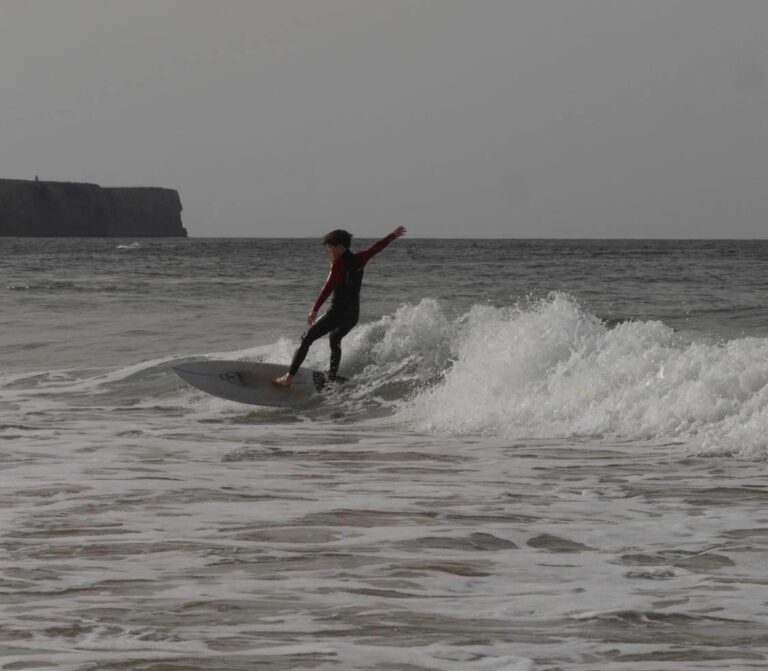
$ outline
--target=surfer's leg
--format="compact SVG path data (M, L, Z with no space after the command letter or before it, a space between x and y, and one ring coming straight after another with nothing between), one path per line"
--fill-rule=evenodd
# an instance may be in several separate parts
M272 383L278 386L286 387L290 387L292 380L306 357L310 347L313 342L326 334L334 328L335 324L326 314L315 322L302 336L300 343L294 354L288 373L282 376L273 379Z
M288 374L294 377L307 355L309 348L313 342L327 334L335 328L336 322L327 313L316 321L314 325L303 334L300 344L295 353Z
M341 341L351 330L356 324L359 317L355 316L343 322L334 328L330 333L329 339L331 352L330 361L330 366L328 376L329 380L335 380L340 364L342 352L341 349Z

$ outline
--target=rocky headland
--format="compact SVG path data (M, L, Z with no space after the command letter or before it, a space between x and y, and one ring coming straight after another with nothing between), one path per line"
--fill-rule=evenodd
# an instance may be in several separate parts
M186 237L187 233L181 221L182 204L177 190L154 187L102 187L96 184L31 180L0 179L0 236L63 237Z

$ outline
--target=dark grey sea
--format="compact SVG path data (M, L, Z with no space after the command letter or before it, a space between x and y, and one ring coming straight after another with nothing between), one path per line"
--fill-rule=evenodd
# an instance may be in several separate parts
M768 662L768 484L768 241L397 240L366 267L361 323L345 340L341 372L352 380L319 403L300 411L246 406L207 396L177 379L170 366L192 358L233 358L288 363L329 266L320 241L303 239L0 239L0 669L55 669L63 671L223 671L289 669L639 671L764 668ZM328 347L322 340L310 351L307 366L327 367Z

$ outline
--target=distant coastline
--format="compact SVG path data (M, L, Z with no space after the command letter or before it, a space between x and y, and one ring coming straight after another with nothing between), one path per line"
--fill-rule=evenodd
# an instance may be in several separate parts
M37 237L188 237L181 219L182 204L177 190L157 187L102 187L97 184L33 180L0 179L0 236Z

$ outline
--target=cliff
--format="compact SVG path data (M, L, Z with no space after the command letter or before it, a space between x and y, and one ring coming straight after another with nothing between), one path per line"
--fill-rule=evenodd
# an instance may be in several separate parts
M0 236L73 237L186 237L187 233L181 221L182 205L177 191L157 187L104 188L94 184L0 179Z
M102 189L107 201L107 237L186 237L187 233L182 224L181 217L182 206L177 190L150 187L106 188Z

